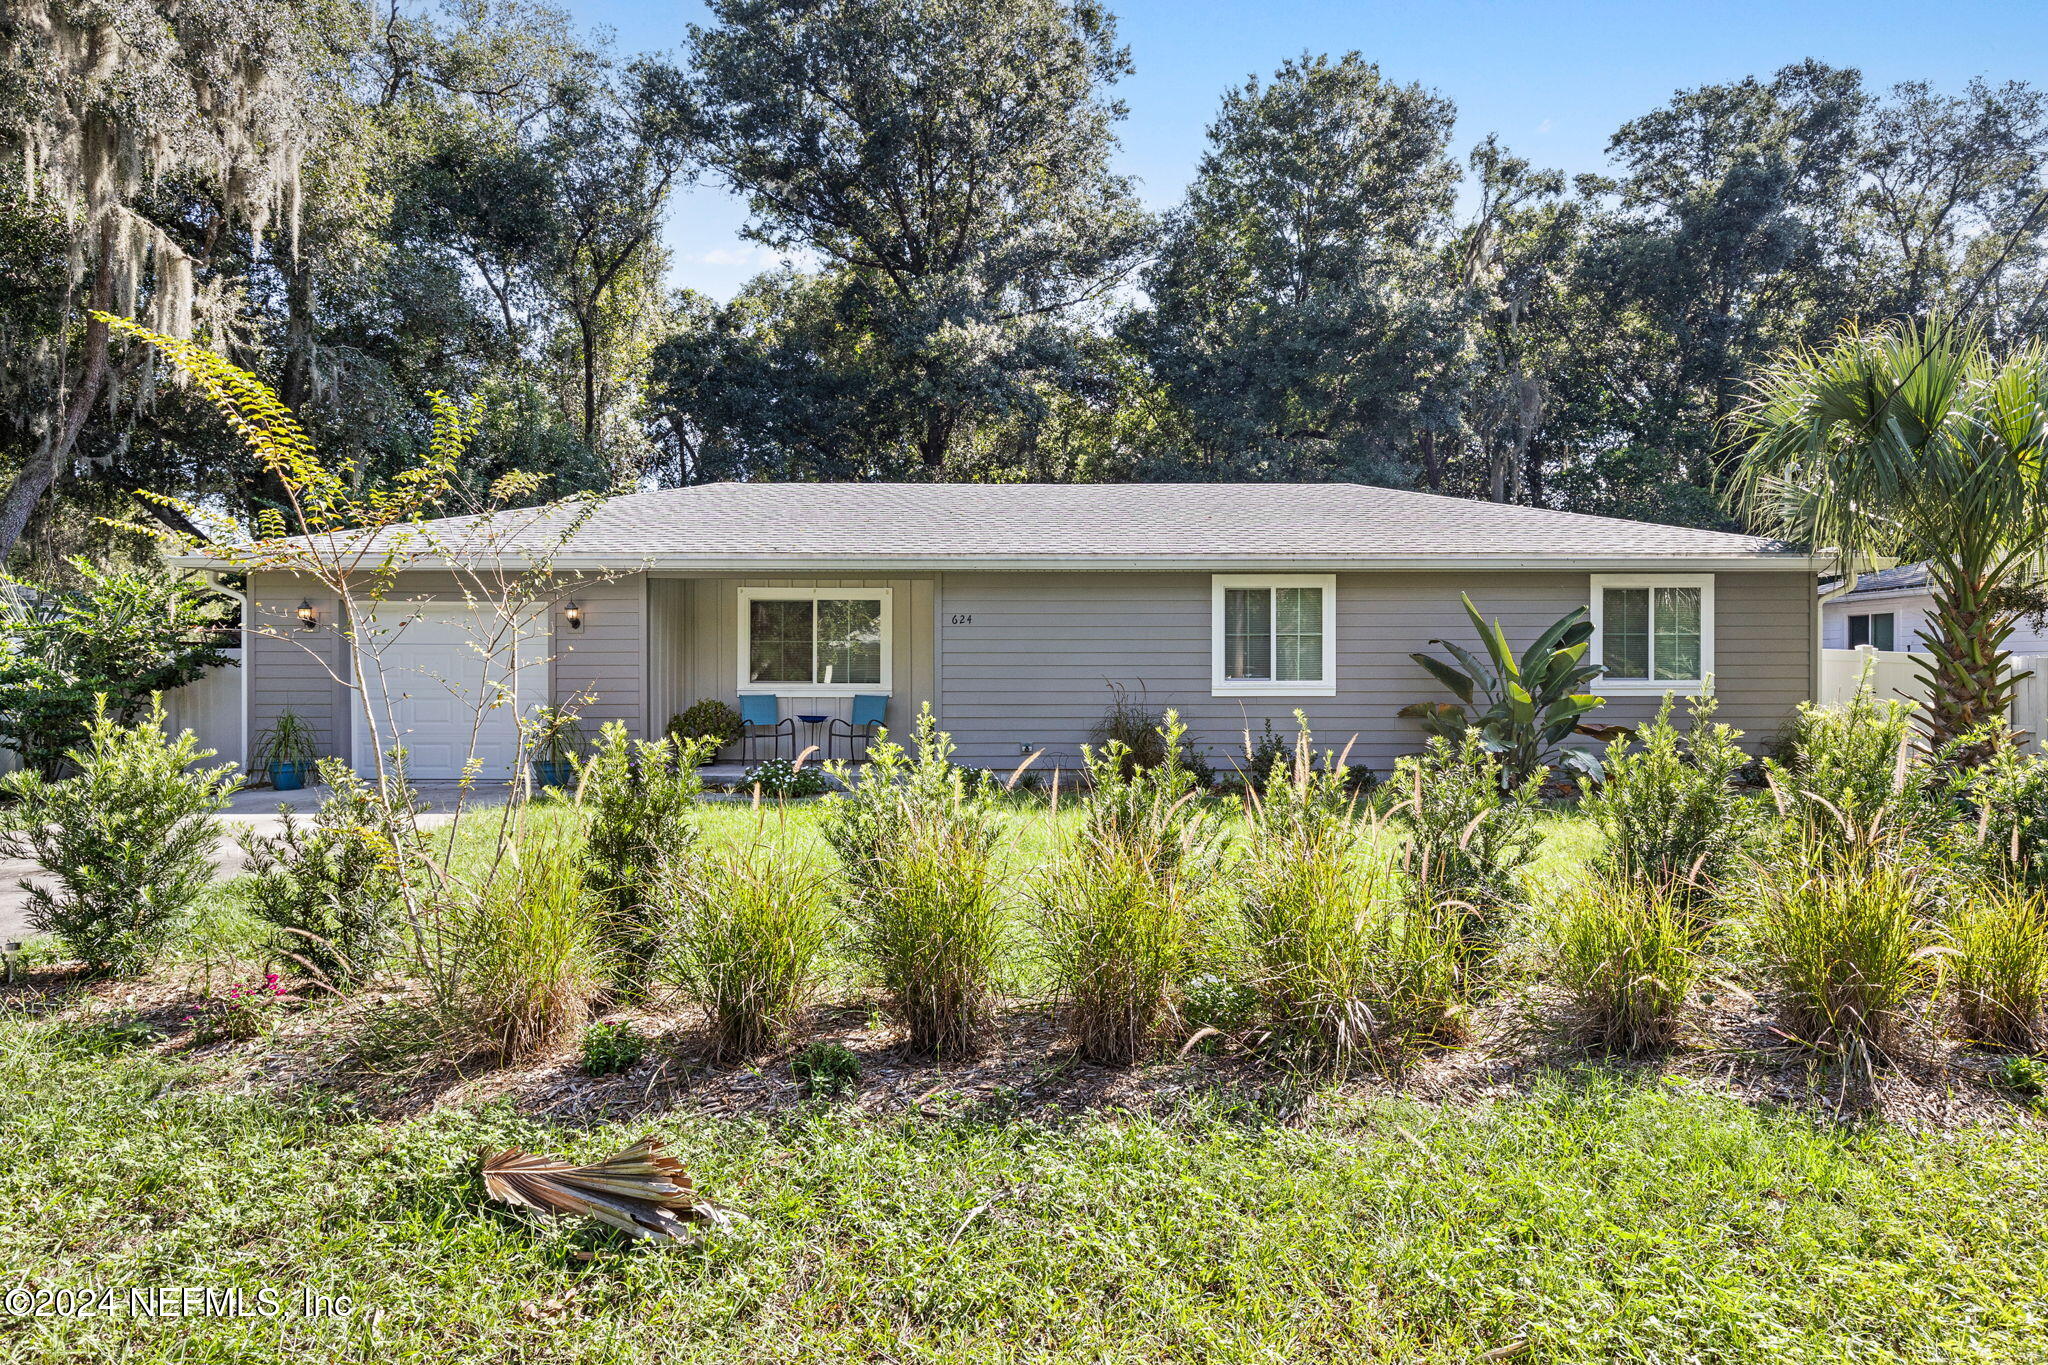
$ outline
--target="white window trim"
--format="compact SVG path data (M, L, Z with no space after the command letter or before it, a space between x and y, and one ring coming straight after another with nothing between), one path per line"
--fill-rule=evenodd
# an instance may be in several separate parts
M1212 696L1336 696L1336 574L1314 575L1212 575ZM1226 590L1236 588L1308 588L1322 589L1322 679L1315 681L1294 681L1230 679L1225 676L1225 612Z
M738 594L738 651L737 670L738 692L742 695L770 695L795 698L851 697L857 695L892 695L893 655L892 589L884 588L780 587L742 587ZM874 600L880 603L881 664L878 684L758 683L748 680L751 655L751 603L756 600L812 600Z
M1604 663L1604 590L1611 588L1697 588L1701 590L1701 640L1700 659L1702 676L1689 679L1618 679L1602 676L1588 685L1599 693L1610 695L1697 695L1703 692L1715 671L1716 608L1714 575L1658 574L1609 575L1591 574L1590 601L1591 622L1595 626L1589 662ZM1655 626L1653 614L1650 626L1651 667L1654 672Z

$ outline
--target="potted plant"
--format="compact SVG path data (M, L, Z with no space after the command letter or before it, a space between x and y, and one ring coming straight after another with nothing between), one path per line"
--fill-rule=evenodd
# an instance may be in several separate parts
M252 767L265 771L273 788L280 791L291 791L303 788L316 763L317 755L312 727L288 708L279 713L272 725L259 739L252 756Z
M542 706L534 709L525 727L528 756L534 784L538 787L567 787L574 782L576 771L576 761L584 746L578 715L572 709Z

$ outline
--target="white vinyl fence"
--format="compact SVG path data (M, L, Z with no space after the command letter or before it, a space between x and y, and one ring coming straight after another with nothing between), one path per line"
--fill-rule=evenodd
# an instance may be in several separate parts
M1923 703L1927 693L1915 666L1916 655L1903 651L1877 651L1866 646L1853 649L1822 649L1820 702L1839 706L1852 698L1867 669L1875 696L1882 698L1903 698ZM2048 732L2048 656L2015 656L2010 663L2015 671L2033 673L2020 681L2010 715L2014 729L2026 732L2026 749L2044 753L2043 738Z
M203 747L215 750L218 757L206 761L210 767L230 761L246 765L246 749L243 735L241 649L223 650L235 666L216 667L189 684L165 694L166 730L174 735L189 728ZM0 774L16 769L20 763L12 751L0 747Z

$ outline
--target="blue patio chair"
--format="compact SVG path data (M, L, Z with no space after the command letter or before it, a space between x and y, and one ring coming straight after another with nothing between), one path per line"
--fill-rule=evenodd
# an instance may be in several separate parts
M844 720L834 719L828 731L828 751L832 739L846 738L846 756L848 760L854 759L854 745L856 741L860 743L863 755L875 731L884 724L889 699L887 695L857 695L852 698L849 718Z
M771 756L779 756L782 737L789 737L793 755L795 736L795 719L780 716L778 697L772 695L749 694L740 696L740 709L742 724L742 762L753 762L753 747L764 731L771 740Z

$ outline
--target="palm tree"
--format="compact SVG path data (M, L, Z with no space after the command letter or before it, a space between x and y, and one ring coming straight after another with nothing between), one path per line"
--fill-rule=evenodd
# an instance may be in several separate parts
M2048 355L2038 343L1999 361L1978 336L1935 325L1900 325L1869 333L1847 332L1824 351L1787 354L1752 380L1738 418L1744 436L1731 492L1735 503L1759 530L1828 550L1847 571L1884 557L1926 562L1935 606L1921 637L1927 651L1919 665L1930 697L1922 722L1935 745L1989 724L2003 725L2018 680L2004 647L2016 617L2038 593L2048 542Z

